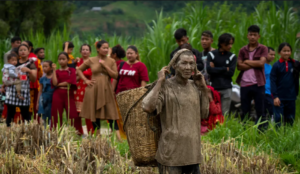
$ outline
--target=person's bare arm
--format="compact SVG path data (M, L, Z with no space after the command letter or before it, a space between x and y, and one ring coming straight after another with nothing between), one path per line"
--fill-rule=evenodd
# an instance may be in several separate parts
M67 42L65 43L64 52L68 53L68 50L69 42Z
M40 88L37 99L36 110L38 110L39 106L39 102L41 94L42 94L43 84L40 84Z
M265 57L261 57L260 60L245 60L244 63L252 67L257 68L263 68L266 61L266 58Z
M246 64L241 60L238 60L237 65L237 69L240 71L244 71L248 70L252 68L250 65Z
M159 71L158 76L158 80L155 86L154 87L147 96L143 99L142 106L144 112L151 113L156 110L156 108L159 96L159 91L160 93L161 88L165 81L165 75L168 71L166 67L163 67L161 71Z
M113 66L112 69L106 65L105 65L103 60L101 60L100 63L106 70L110 77L114 78L112 79L117 79L118 77L118 71L116 65Z
M57 87L66 87L70 84L67 82L62 82L58 84Z
M53 86L57 86L58 82L56 74L56 64L53 63L52 66L53 70L52 81Z
M31 82L35 82L37 77L37 70L30 70L30 69L26 67L22 67L21 70L23 72L25 72L29 74L29 79Z
M96 81L92 79L92 80L87 79L80 68L77 68L76 71L78 76L89 86L93 86L95 82Z
M147 82L145 81L141 81L141 87L143 87L147 85Z
M115 91L117 87L117 80L115 79L113 79L112 86L113 91Z

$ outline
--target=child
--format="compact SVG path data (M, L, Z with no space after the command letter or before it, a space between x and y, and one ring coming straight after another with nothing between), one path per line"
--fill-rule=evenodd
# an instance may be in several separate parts
M51 117L52 95L53 97L54 88L51 87L51 81L53 73L52 62L53 61L44 61L43 64L43 69L45 76L44 76L39 80L40 84L40 88L41 90L39 91L38 100L37 106L38 114L42 114L42 119L44 123L45 127L47 126L45 125L50 125Z
M24 100L24 98L21 94L21 83L20 76L19 72L16 71L17 59L17 55L13 53L12 53L8 55L7 58L8 63L4 64L4 68L2 69L3 75L2 80L5 86L6 85L15 85L17 93L19 99Z
M69 57L68 66L69 67L70 67L75 69L76 67L76 63L74 59L74 56L72 54L74 48L74 44L71 42L65 42L63 45L63 51L67 53Z
M69 58L67 53L65 52L61 52L58 57L58 61L60 65L60 69L56 70L56 65L52 63L53 73L52 79L51 83L54 88L55 86L55 89L53 93L51 113L52 117L51 123L51 127L56 127L58 122L58 117L59 115L60 123L60 127L62 124L62 120L64 108L66 110L67 116L68 119L72 119L72 125L74 120L75 122L75 127L79 133L83 132L81 124L81 120L78 116L75 101L74 92L77 88L76 83L77 85L76 78L75 69L73 68L69 68L68 65ZM80 121L79 125L77 123Z
M265 109L265 114L268 120L269 119L273 116L273 109L274 105L273 104L273 100L271 94L271 87L270 76L272 68L272 65L270 63L274 60L275 56L275 52L273 48L269 47L268 48L268 57L266 58L266 62L264 66L265 75L266 79L265 90L265 103L264 101Z
M291 58L292 49L289 43L282 43L277 50L281 57L277 62L275 62L271 71L271 91L274 101L274 106L275 121L280 128L282 120L287 123L291 124L292 126L295 118L295 102L298 94L299 88L299 62Z

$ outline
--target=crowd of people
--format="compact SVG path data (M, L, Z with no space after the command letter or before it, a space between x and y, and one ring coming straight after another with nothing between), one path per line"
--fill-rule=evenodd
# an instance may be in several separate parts
M119 141L126 136L123 130L122 120L115 97L118 93L135 88L145 86L149 80L147 67L140 60L138 49L132 45L125 50L119 45L110 48L109 43L104 40L98 41L92 46L84 43L79 49L81 57L76 59L72 54L75 49L72 42L64 42L62 52L56 57L61 68L57 68L53 62L45 59L45 47L35 49L31 41L22 41L18 36L11 38L11 50L4 54L3 81L2 92L6 93L5 109L2 115L6 120L7 127L10 128L12 120L16 122L23 120L30 121L32 114L35 120L53 128L63 123L63 112L66 111L66 115L79 134L83 134L82 123L84 117L89 132L100 131L100 120L108 120L112 130L116 130ZM295 118L295 104L299 88L299 62L291 58L292 48L288 42L280 44L277 51L280 56L278 61L271 65L275 57L275 49L258 43L260 36L260 27L253 25L248 28L248 44L240 49L238 56L230 52L235 40L231 34L225 33L219 36L217 48L212 48L213 36L212 31L203 31L200 40L203 51L199 52L190 45L186 30L182 28L176 30L174 36L178 46L170 55L170 61L180 49L189 49L193 54L198 70L202 74L209 91L209 117L201 120L202 134L214 128L217 123L223 124L225 114L229 114L231 102L232 80L236 69L240 71L236 83L240 85L242 115L241 120L246 121L251 109L251 102L255 102L256 122L265 122L258 127L264 128L268 125L267 121L272 115L278 125L283 121L292 125ZM172 78L175 74L175 68L171 66L171 73L165 78ZM90 58L92 47L96 49L98 55ZM126 57L127 61L122 60Z
M13 119L17 124L20 120L29 121L33 114L35 120L53 128L63 124L63 112L66 111L66 117L76 129L79 135L83 135L82 121L84 117L88 132L92 133L96 130L100 135L100 120L107 120L110 125L111 129L116 131L118 139L121 140L126 138L123 128L121 116L114 96L121 92L146 85L149 80L147 68L144 63L140 61L138 49L134 46L129 46L125 51L119 44L110 49L108 42L102 40L95 43L95 47L97 52L97 56L91 58L92 47L87 44L83 44L79 49L81 57L75 59L72 54L74 47L73 42L64 42L62 51L57 58L60 68L57 68L55 63L49 60L45 60L45 48L40 48L34 49L33 44L29 41L23 41L18 37L13 37L11 40L12 49L5 54L4 59L2 92L6 94L5 107L2 115L6 120L7 127L10 128ZM122 60L127 56L127 61Z

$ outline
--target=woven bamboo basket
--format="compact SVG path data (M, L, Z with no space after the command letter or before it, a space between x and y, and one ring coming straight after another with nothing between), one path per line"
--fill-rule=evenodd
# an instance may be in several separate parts
M119 93L116 97L120 110L124 124L124 131L126 132L127 138L129 145L130 150L135 166L156 166L157 164L155 157L158 145L158 141L161 133L161 128L159 116L154 116L148 117L148 114L142 110L142 100L147 93L150 86L146 86L126 91ZM153 129L156 128L156 130Z

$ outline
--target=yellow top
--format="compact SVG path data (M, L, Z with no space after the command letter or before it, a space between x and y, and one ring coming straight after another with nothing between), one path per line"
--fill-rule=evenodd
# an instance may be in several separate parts
M74 56L70 54L68 54L69 58L68 64L72 64L74 59Z

